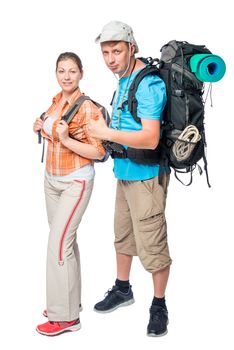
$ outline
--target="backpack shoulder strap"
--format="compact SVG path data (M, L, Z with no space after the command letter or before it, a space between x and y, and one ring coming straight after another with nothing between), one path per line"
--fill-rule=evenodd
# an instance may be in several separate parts
M107 109L97 102L91 99L89 96L81 95L74 103L66 113L66 114L62 116L62 120L66 121L68 125L70 123L76 114L79 110L84 101L88 100L95 104L99 109L101 109L102 114L108 126L110 122L110 117L108 112Z
M128 96L128 108L133 117L136 122L141 123L141 119L138 117L137 116L137 108L138 102L135 96L137 89L140 83L145 76L150 75L159 75L159 71L157 67L154 65L147 65L137 74L132 83L130 86Z
M68 125L71 122L75 115L79 110L84 101L88 100L92 100L91 99L89 96L81 95L74 103L66 113L66 114L62 116L62 120L66 121Z

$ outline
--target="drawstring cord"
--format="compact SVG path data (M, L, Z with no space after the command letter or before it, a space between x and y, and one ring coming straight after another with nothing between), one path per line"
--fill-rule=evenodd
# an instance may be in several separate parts
M204 103L205 105L206 103L208 98L208 94L210 97L211 107L213 107L212 92L212 83L210 83L208 88Z

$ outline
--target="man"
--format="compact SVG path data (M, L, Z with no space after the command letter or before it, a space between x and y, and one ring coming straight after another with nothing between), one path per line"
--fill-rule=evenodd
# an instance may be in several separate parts
M138 255L142 264L146 270L152 274L154 290L154 296L150 310L150 318L147 330L148 336L161 336L167 333L168 315L165 299L165 294L171 261L168 250L166 221L164 212L169 175L164 174L162 184L158 182L159 165L146 165L138 164L128 158L114 158L114 174L118 180L117 187L115 213L115 245L117 260L117 278L113 287L107 294L105 298L94 306L95 311L106 313L114 310L121 306L133 304L134 300L132 290L129 280L131 265L133 256ZM137 149L155 149L159 143L161 115L166 102L166 92L164 82L157 76L149 75L142 80L137 90L136 97L138 102L137 113L142 123L137 123L131 115L125 102L128 98L128 91L132 81L137 74L146 65L134 56L138 49L131 27L124 23L115 20L105 25L101 33L96 39L96 43L100 43L103 57L108 68L119 77L117 90L113 100L113 108L111 124L109 129L103 120L91 121L89 125L90 134L94 137L124 145L125 148L130 147Z

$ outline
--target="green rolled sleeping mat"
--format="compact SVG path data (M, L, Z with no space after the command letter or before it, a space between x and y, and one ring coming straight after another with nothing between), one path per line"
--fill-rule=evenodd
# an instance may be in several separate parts
M212 54L197 54L193 56L192 56L190 60L190 66L191 70L195 75L197 79L203 82L216 82L222 79L224 75L226 70L226 66L224 60L219 56Z

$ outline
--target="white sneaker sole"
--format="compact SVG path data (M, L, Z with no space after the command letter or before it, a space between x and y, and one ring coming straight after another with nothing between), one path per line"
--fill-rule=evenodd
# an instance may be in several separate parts
M109 313L114 311L120 307L128 306L134 303L135 302L134 298L132 299L131 299L114 307L112 309L101 311L102 310L98 310L94 308L94 311L100 313Z
M167 329L164 333L160 334L156 335L158 334L152 333L147 333L147 336L150 337L160 337L165 335L169 332L168 331Z

